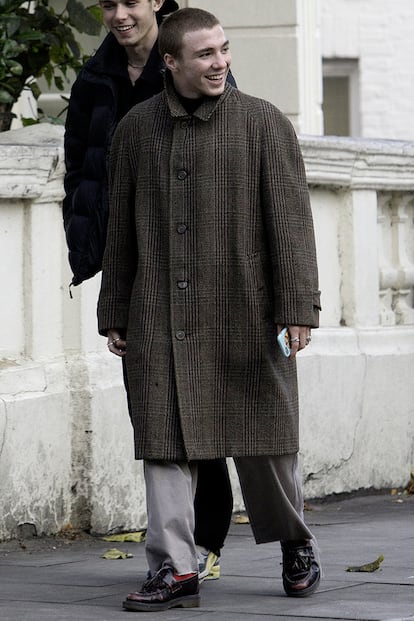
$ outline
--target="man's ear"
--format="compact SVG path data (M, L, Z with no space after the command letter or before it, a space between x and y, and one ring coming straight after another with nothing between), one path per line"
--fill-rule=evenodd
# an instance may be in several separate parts
M162 7L164 3L164 0L152 0L153 7L153 11L156 12L158 12Z
M166 66L171 72L175 72L177 67L176 61L174 57L170 54L166 52L163 59Z

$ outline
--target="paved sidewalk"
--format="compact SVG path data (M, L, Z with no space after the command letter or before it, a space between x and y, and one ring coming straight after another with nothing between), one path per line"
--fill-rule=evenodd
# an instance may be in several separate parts
M279 546L274 544L256 546L248 525L233 524L222 557L222 577L217 581L205 582L201 588L201 607L197 609L177 609L156 613L130 613L122 611L121 603L125 595L136 588L138 580L143 579L146 569L143 544L112 544L88 537L72 541L50 538L0 544L0 621L90 621L94 620L105 621L139 618L168 621L179 620L212 621L245 621L354 620L414 620L414 496L368 495L344 500L311 505L306 513L307 520L318 539L321 551L324 575L319 591L309 598L303 599L288 598L284 595L281 578L281 556ZM372 573L346 572L344 568L374 561L381 553L385 556L380 569ZM133 554L134 558L126 560L104 560L100 556L113 545Z

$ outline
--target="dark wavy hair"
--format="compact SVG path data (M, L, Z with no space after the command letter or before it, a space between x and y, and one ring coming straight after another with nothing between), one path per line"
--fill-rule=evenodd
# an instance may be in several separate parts
M185 8L177 11L168 16L160 25L158 41L159 51L162 58L167 53L176 58L179 57L182 46L182 40L185 33L203 29L210 29L220 24L219 20L211 13L201 9L195 8Z

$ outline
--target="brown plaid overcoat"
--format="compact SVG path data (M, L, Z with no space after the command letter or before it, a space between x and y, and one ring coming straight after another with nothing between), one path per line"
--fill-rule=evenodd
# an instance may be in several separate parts
M134 107L120 123L115 134L108 163L110 180L110 217L98 310L99 332L104 335L110 327L127 331L126 362L131 402L130 409L134 431L136 458L175 460L295 453L298 449L298 400L295 362L285 359L277 346L275 323L318 326L319 297L313 226L303 162L293 128L285 116L270 103L244 94L228 85L220 98L206 100L190 118L167 82L167 91Z

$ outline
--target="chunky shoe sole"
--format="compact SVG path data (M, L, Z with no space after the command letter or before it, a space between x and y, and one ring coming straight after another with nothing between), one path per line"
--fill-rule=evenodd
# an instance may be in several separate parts
M132 600L125 600L122 605L125 610L132 611L150 612L153 611L161 611L177 607L186 608L194 608L200 606L200 596L197 594L180 597L162 602L139 602Z
M302 589L297 589L293 588L288 582L283 579L283 584L286 595L290 597L306 597L310 595L315 591L316 591L319 586L320 582L320 572L317 577L313 583L307 587Z

